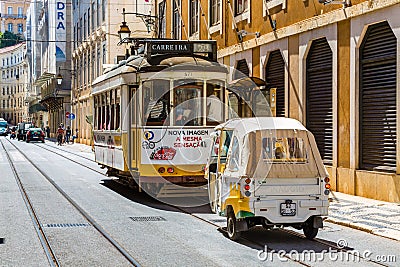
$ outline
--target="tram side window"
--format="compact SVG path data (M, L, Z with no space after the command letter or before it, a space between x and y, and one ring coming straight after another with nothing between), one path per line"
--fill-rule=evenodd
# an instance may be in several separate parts
M120 89L117 89L115 92L115 99L116 103L115 114L116 112L115 119L115 129L119 129L120 127L120 118L121 114L120 107Z
M105 105L106 103L106 99L105 95L102 95L101 98L102 98L101 115L101 122L99 126L100 128L100 130L104 130L105 126L106 114L106 109Z
M207 92L206 99L206 116L207 125L216 125L223 122L224 118L224 108L225 106L223 102L224 97L223 96L223 90L221 85L217 83L217 84L213 82L211 83L207 83L206 88L206 94Z
M106 107L106 118L104 123L103 124L103 130L110 130L111 126L110 121L111 123L110 118L110 107L108 104Z
M143 92L143 123L147 125L163 125L165 120L166 120L170 111L169 80L153 80L144 82L142 86Z
M202 125L202 103L201 94L203 87L203 82L189 82L186 80L179 80L174 82L174 125L183 126L181 125L192 126L197 126Z
M101 123L101 98L102 97L98 96L95 98L97 99L97 103L95 107L96 111L96 116L97 120L96 121L96 125L95 129L98 130L100 129Z
M94 102L94 117L93 124L94 130L95 130L99 129L97 128L98 122L98 113L97 108L98 104L97 100L97 96L94 96L93 100Z
M107 128L107 130L113 130L114 128L114 114L115 116L114 109L114 93L113 95L114 90L112 90L107 93L108 100L107 105L108 113L107 111L108 117L108 118L106 122Z

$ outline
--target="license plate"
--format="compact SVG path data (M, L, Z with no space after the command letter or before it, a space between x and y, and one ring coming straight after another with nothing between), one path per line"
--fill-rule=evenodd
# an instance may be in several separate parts
M281 203L281 205L280 212L282 216L295 216L296 214L296 204L294 203Z

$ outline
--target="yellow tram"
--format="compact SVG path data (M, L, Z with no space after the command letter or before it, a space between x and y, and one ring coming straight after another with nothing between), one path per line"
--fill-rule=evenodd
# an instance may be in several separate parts
M117 176L127 183L136 182L142 188L160 188L160 184L167 182L175 184L205 184L204 171L212 141L210 135L215 126L233 117L251 116L258 115L247 111L236 85L229 91L227 83L230 73L228 68L219 64L216 59L216 41L191 41L156 39L135 40L135 46L140 48L136 53L105 72L93 82L92 91L94 102L94 141L96 162L108 169L108 174Z

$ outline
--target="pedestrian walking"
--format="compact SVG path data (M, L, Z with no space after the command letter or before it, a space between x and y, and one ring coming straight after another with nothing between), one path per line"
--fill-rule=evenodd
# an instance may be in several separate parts
M50 127L48 126L46 126L46 131L45 129L47 137L48 138L50 138Z
M65 143L69 144L70 143L71 131L70 126L67 126L67 128L65 134Z

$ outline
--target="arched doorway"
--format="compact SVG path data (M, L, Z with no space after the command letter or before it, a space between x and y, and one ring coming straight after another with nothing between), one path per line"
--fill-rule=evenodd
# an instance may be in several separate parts
M306 104L306 126L313 134L315 138L322 158L325 164L332 165L333 153L333 121L332 98L332 52L326 38L320 38L312 42L306 62Z
M276 117L285 117L285 82L284 78L285 74L285 66L283 58L281 54L280 50L276 50L269 53L267 64L265 70L266 75L265 78L268 88L276 88Z
M359 168L369 170L396 170L396 71L397 41L395 36L388 23L386 21L369 26L360 47L360 72L359 81L360 133L359 146L360 144Z

